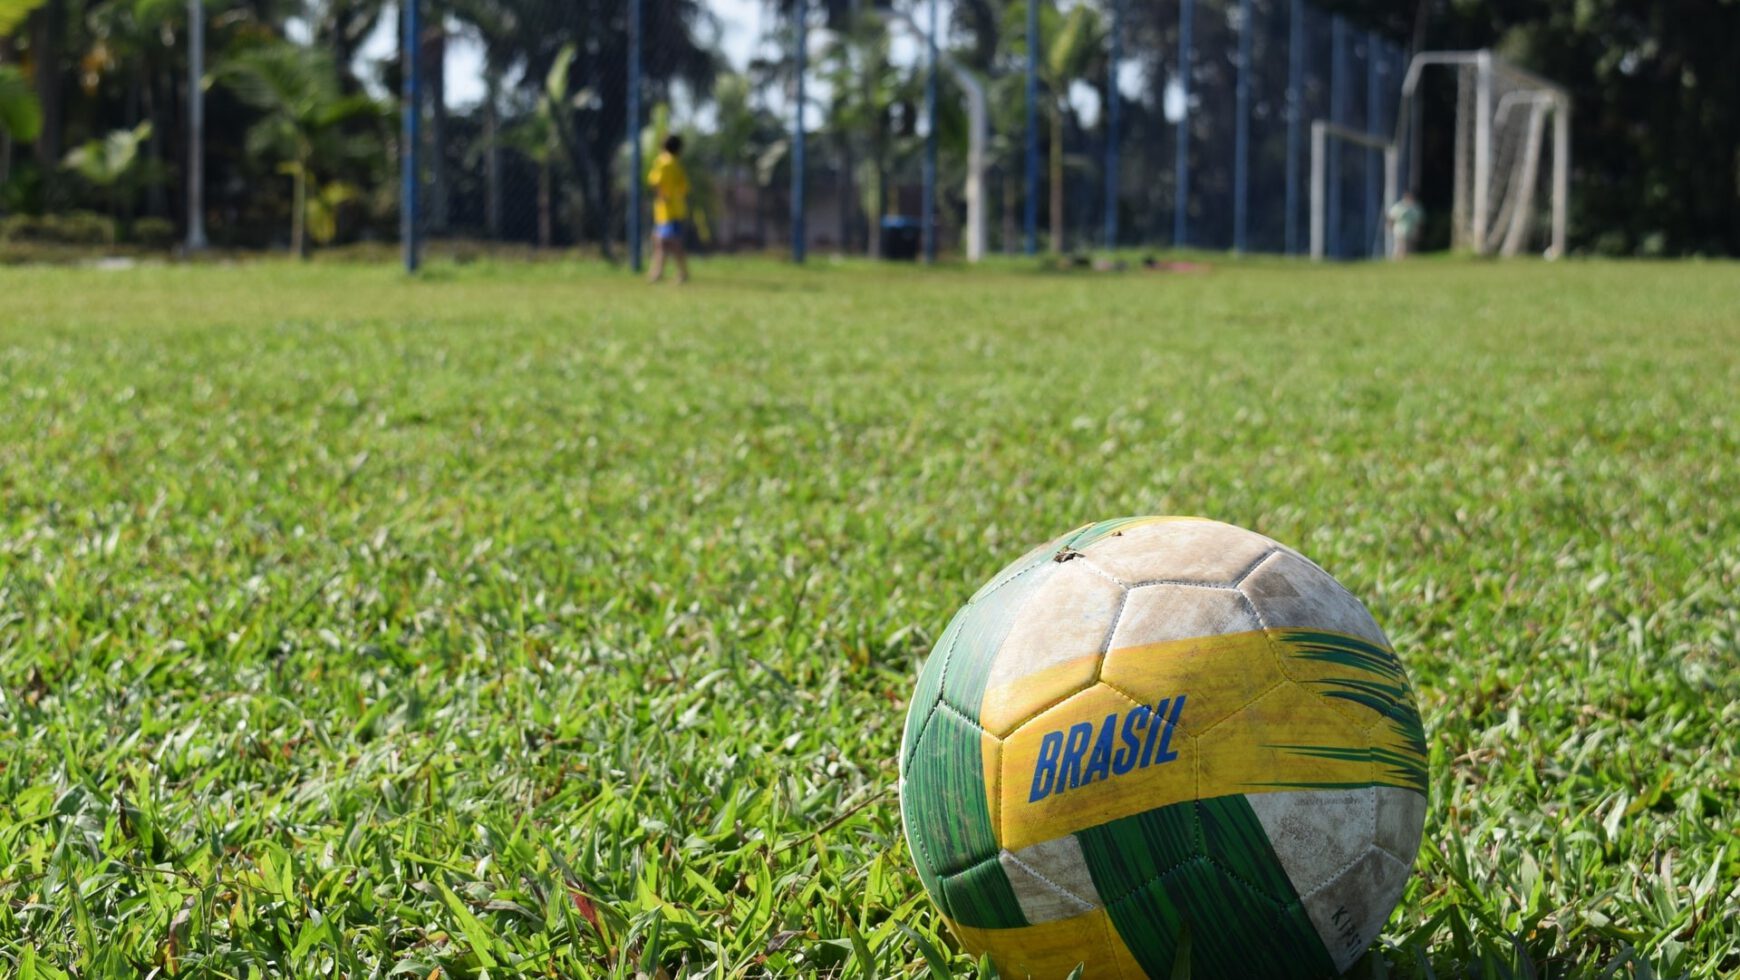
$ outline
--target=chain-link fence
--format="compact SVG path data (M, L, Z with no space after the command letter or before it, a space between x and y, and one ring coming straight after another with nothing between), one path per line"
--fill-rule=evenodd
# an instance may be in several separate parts
M1396 40L1297 0L1011 0L418 0L257 0L247 5L181 0L30 0L26 19L0 28L0 65L36 94L44 119L37 132L0 132L0 208L14 215L80 208L108 215L122 238L142 228L221 246L312 246L364 242L505 250L579 248L638 264L654 231L655 195L644 180L668 135L681 136L692 207L682 232L691 249L897 258L1179 247L1304 254L1307 244L1310 123L1321 119L1387 140L1394 133L1405 53ZM1327 147L1327 254L1348 258L1375 254L1384 236L1380 152L1334 141Z

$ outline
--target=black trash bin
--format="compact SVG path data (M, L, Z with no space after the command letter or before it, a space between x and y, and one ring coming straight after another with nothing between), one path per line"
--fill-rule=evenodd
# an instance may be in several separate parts
M921 244L921 223L914 217L892 215L881 218L881 237L882 257L887 260L914 261L918 258Z

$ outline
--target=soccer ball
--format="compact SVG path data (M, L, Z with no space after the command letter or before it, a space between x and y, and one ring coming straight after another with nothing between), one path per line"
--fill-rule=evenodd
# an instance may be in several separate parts
M1421 719L1402 666L1366 609L1326 572L1296 552L1253 532L1205 519L1153 517L1101 521L1039 547L998 574L954 617L922 670L906 723L899 763L903 825L922 883L968 951L989 954L1003 978L1063 978L1081 964L1087 980L1172 976L1175 962L1187 958L1194 977L1319 977L1345 971L1372 942L1400 898L1421 839L1427 796L1427 762Z

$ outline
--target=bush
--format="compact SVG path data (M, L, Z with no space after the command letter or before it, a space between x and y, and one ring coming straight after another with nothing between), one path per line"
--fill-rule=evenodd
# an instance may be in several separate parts
M131 238L134 243L149 249L165 249L174 245L177 237L174 223L166 219L153 217L145 217L134 222L131 231Z
M107 217L90 212L76 211L61 215L51 214L38 216L15 215L0 219L0 243L60 244L65 245L112 245L115 241L115 223Z
M58 241L65 244L86 245L113 245L116 240L116 227L113 219L91 212L75 211L59 217Z
M10 215L0 218L0 243L9 243L25 240L27 236L22 232L28 225L36 220L32 217L27 215Z

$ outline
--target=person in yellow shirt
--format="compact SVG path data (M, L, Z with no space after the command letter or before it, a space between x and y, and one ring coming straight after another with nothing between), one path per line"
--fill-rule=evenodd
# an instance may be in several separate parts
M688 272L683 235L688 213L689 178L680 160L682 138L672 134L664 140L663 151L657 156L647 177L647 184L655 193L653 205L654 231L654 249L648 282L657 283L662 277L667 254L673 257L677 265L679 284L688 280Z

